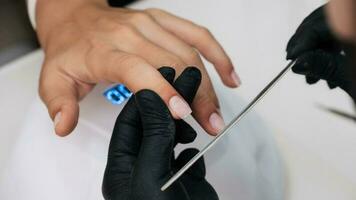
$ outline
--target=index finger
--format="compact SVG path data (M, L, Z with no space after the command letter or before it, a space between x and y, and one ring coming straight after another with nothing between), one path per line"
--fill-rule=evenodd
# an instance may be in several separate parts
M174 118L181 119L189 115L192 111L189 105L170 84L167 80L165 80L157 70L143 59L137 56L116 50L110 50L106 51L101 48L94 48L88 55L88 67L91 78L97 82L101 81L118 82L125 84L131 91L135 93L143 89L148 89L157 93L163 100L165 102Z

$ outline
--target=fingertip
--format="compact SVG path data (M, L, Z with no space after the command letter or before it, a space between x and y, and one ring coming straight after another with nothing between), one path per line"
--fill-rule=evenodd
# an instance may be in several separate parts
M286 60L290 60L294 59L290 53L288 52L287 51Z
M235 72L231 72L229 75L227 72L226 76L224 73L224 75L220 75L220 78L223 84L228 87L231 88L238 88L240 85L238 74L236 78L236 74Z
M169 107L170 110L172 114L175 119L183 119L190 115L192 112L192 110L187 102L181 97L177 95L170 98L168 103Z
M205 118L206 119L204 124L203 125L204 129L207 131L209 135L216 136L225 128L225 123L223 118L219 110L220 109L215 109L215 110L209 113Z
M215 134L219 134L224 128L225 127L225 123L220 113L220 111L216 111L212 113L211 113L209 117L209 124L213 129Z
M215 65L215 69L216 69L220 77L220 78L224 84L225 85L228 87L232 88L236 88L240 86L241 85L241 81L240 76L237 74L233 65L229 60L229 62L225 61L225 62L216 63Z
M306 75L310 70L310 63L309 65L310 60L309 55L311 53L306 53L304 54L303 54L298 58L296 62L292 67L292 71L297 74L299 74Z
M288 60L293 60L297 58L304 50L306 47L300 42L302 41L297 42L297 40L298 40L296 35L293 35L289 42L288 42L286 50L287 53L286 58Z
M43 102L46 106L49 114L53 122L55 133L59 136L63 137L71 133L75 127L77 123L79 114L79 109L78 100L79 94L77 86L70 78L65 78L66 75L62 75L56 72L50 73L46 72L46 74L42 74L39 89L40 96Z
M286 57L287 59L291 59L291 51L295 45L294 46L295 35L293 35L289 41L288 41L286 49L287 54Z
M64 137L68 135L73 131L76 126L78 122L79 112L79 106L77 105L65 105L67 106L63 106L59 112L55 115L54 120L54 126L56 135L61 136L59 137Z
M239 76L235 71L236 70L232 70L230 74L230 77L232 81L233 85L234 86L231 86L235 88L240 86L241 84L241 80Z
M316 77L310 76L306 76L305 79L306 77L306 82L309 84L313 84L317 83L320 79Z
M205 108L203 109L195 110L194 115L194 116L199 123L202 127L209 135L213 136L217 136L224 127L225 125L224 121L222 118L218 108L210 106L201 106Z
M188 104L192 103L194 98L201 83L202 77L202 75L199 69L193 66L190 66L185 69L176 80L174 84L173 85L176 90L185 100Z

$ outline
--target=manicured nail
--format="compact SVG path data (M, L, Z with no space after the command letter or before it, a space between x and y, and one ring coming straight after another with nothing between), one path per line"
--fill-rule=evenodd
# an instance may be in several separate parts
M215 112L211 114L209 118L209 121L211 125L216 131L218 133L224 129L225 125L223 118L217 113Z
M169 105L171 109L178 117L182 119L186 117L192 113L192 111L188 104L183 99L178 96L173 96L169 101Z
M241 81L239 77L235 71L233 70L231 73L231 77L234 82L236 86L240 86L241 85Z
M55 117L54 120L54 126L56 127L59 122L61 118L61 112L58 112Z

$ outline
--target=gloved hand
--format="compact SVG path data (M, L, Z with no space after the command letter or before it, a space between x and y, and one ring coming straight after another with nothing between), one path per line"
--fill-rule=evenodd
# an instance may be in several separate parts
M330 88L340 87L348 93L351 94L351 79L349 76L350 67L347 62L348 51L343 46L334 36L330 29L326 19L326 15L324 11L324 6L317 9L308 16L304 20L295 33L289 41L287 47L287 59L298 59L292 69L296 73L305 75L307 83L312 84L316 83L321 79L326 80Z
M107 166L105 171L102 190L105 199L116 200L203 200L219 199L213 187L205 180L205 166L203 158L194 165L176 182L169 188L163 192L159 189L170 177L198 152L196 149L185 149L175 160L174 155L174 146L178 143L188 143L193 141L196 137L196 133L189 125L182 121L175 121L172 117L168 109L162 99L155 92L148 90L142 90L136 93L134 97L130 99L118 117L114 129L110 144L108 158ZM189 67L177 79L173 85L180 94L187 102L191 103L199 86L201 79L200 71L196 68ZM159 72L172 84L175 75L173 68L161 68Z

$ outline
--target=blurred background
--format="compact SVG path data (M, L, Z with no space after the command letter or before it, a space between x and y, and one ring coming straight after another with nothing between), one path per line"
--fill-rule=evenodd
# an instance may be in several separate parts
M0 0L0 27L2 27L0 30L0 67L6 63L18 57L36 49L40 47L37 40L35 31L33 29L29 20L27 11L26 0ZM109 0L109 3L114 6L123 6L131 3L136 0L125 0L121 1L113 0Z
M37 48L39 48L37 40L36 35L30 23L27 13L26 0L0 0L0 27L2 27L0 30L0 67L6 63Z

